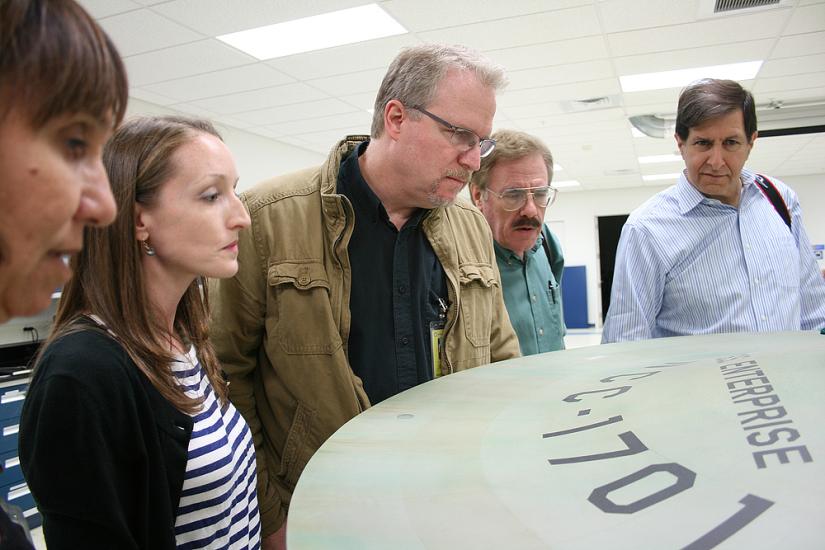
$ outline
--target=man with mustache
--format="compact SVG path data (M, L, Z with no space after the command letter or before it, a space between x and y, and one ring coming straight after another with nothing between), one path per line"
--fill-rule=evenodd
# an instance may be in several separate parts
M472 177L471 192L474 203L479 207L490 225L495 243L496 260L501 274L506 307L519 340L521 354L528 355L564 349L564 335L566 331L562 311L560 285L563 273L564 260L559 241L543 223L546 209L555 199L557 190L550 186L553 174L553 159L550 151L540 140L526 133L508 130L499 130L492 136L497 145L492 154L482 160L481 167Z
M336 145L324 165L264 182L241 196L252 216L252 228L240 233L238 276L216 283L212 339L230 382L230 398L248 420L258 453L258 493L265 548L283 548L289 502L300 473L316 449L345 422L371 405L435 377L518 356L518 344L503 302L490 234L483 217L471 205L454 201L482 160L496 145L489 137L496 105L495 94L506 83L503 71L475 52L462 47L420 45L403 50L391 64L376 97L371 136L349 136Z
M707 79L695 82L683 90L678 101L675 138L686 167L677 184L655 195L631 214L624 227L618 247L611 301L603 332L603 343L694 334L760 331L764 332L819 329L825 325L825 282L820 275L801 217L801 209L795 192L779 180L743 169L757 136L757 122L753 95L734 81Z

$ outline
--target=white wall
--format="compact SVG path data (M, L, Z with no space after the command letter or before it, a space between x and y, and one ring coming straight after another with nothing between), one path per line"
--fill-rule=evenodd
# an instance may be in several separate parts
M601 327L601 300L599 263L597 255L598 237L596 221L598 216L604 216L628 214L650 197L668 186L615 189L607 191L566 191L562 189L559 198L547 212L545 218L552 230L557 233L561 241L566 265L585 265L587 270L588 315L590 323ZM810 175L780 178L797 192L803 211L803 221L812 243L825 243L825 175L819 176Z
M319 165L326 159L324 155L296 147L271 139L223 125L219 123L215 123L225 142L234 155L240 178L237 190L242 191L265 179L311 166ZM130 97L127 113L127 117L142 115L188 114L180 113ZM330 148L335 144L330 143Z

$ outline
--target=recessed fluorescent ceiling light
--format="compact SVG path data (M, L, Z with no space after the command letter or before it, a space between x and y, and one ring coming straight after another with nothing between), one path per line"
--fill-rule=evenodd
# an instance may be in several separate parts
M576 187L581 185L579 181L575 180L566 180L562 181L556 181L551 183L551 186L556 188L569 187Z
M681 173L672 173L668 174L645 175L641 177L645 181L670 180L673 179L678 179L681 175Z
M331 12L219 36L218 39L260 60L264 60L390 36L402 34L409 32L375 3L362 6Z
M753 79L761 67L763 61L753 61L748 62L666 71L662 72L638 74L619 77L623 92L629 92L682 87L690 83L703 78L718 78L735 80L739 81Z
M671 162L680 162L683 160L681 156L676 154L670 154L666 155L658 155L644 156L638 157L638 162L641 164L662 163Z

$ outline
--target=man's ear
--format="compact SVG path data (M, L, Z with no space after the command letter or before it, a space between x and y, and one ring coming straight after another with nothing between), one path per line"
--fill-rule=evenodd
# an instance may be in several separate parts
M384 106L384 129L388 136L395 140L400 135L402 123L409 120L409 114L403 104L398 99L392 99Z
M482 203L481 194L481 190L474 184L470 182L469 187L471 198L474 205L481 208Z
M674 133L674 137L677 144L677 146L684 160L684 152L683 147L685 144L684 142L678 134L679 133Z

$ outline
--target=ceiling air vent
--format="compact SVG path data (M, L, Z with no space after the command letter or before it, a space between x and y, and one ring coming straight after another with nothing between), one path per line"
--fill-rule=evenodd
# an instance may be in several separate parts
M753 13L766 10L772 10L793 7L795 0L699 0L698 5L698 18L703 19L742 15Z
M620 107L622 104L621 98L617 95L604 96L574 100L569 100L561 101L560 104L563 110L568 113L573 113L600 110L616 107Z
M715 0L714 13L720 13L743 9L762 7L780 4L780 0Z

